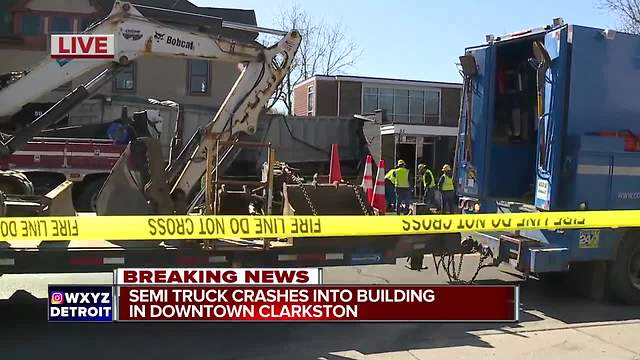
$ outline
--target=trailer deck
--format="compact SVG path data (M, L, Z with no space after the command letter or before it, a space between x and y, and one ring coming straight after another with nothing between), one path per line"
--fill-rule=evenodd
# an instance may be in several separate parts
M216 266L295 266L344 266L374 264L394 264L398 258L408 257L417 254L439 253L444 250L453 251L459 246L460 238L458 234L441 235L313 238L300 238L281 241L226 239L209 240L210 245L207 249L198 241L185 242L184 246L176 246L172 243L165 243L145 245L146 241L137 241L135 247L124 247L103 240L87 241L0 241L0 273L73 273L110 271L119 267L156 267L179 266L201 267Z

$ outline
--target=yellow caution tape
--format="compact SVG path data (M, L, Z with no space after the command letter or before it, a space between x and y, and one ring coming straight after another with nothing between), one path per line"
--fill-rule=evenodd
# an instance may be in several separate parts
M507 214L449 215L392 216L115 216L75 217L13 217L0 219L0 240L44 240L57 241L80 240L159 240L170 239L265 238L401 235L448 233L479 231L496 231L542 229L549 230L562 229L640 227L640 210L617 211L547 212Z

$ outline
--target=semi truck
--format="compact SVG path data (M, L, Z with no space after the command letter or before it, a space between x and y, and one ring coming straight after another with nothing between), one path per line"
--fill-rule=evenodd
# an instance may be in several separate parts
M464 83L456 156L455 175L461 210L465 213L498 213L640 209L640 100L640 64L637 50L640 46L640 36L604 29L568 24L558 17L551 25L500 36L487 35L484 44L466 48L459 61ZM633 304L640 304L640 233L637 228L604 228L589 230L546 231L542 230L469 234L470 240L485 246L494 258L494 265L506 263L527 277L540 277L569 271L591 285L591 294L600 297L605 296Z

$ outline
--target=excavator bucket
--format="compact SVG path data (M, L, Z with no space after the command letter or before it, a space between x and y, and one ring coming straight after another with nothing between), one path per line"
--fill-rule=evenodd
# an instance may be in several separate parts
M129 144L112 169L110 174L103 185L96 199L96 212L98 216L105 215L146 215L154 213L151 205L147 200L144 193L144 186L149 180L147 161L148 152L144 144L133 141Z
M309 184L297 185L285 184L283 188L284 198L283 215L313 215L315 211L316 215L365 215L373 213L371 206L366 203L366 196L360 186L344 184L333 185L331 184Z
M69 181L65 181L43 196L49 200L47 208L47 216L76 216L77 214L73 202L72 192L73 182Z
M73 182L66 181L45 195L23 194L10 194L0 193L0 215L11 217L22 216L26 217L45 216L76 216L76 212L73 204L72 191Z
M69 181L65 181L59 185L48 193L44 195L43 204L46 204L44 208L44 213L41 215L52 216L77 216L77 214L73 202L72 192L73 182ZM45 241L38 243L38 248L56 248L63 249L69 246L70 241Z
M96 212L98 216L111 215L143 215L158 214L158 208L154 202L147 199L145 188L151 179L159 178L156 183L164 181L164 170L156 166L163 161L157 140L148 138L138 138L130 143L112 169L97 197L96 206ZM162 241L109 241L112 243L126 248L133 247L151 247L159 245Z

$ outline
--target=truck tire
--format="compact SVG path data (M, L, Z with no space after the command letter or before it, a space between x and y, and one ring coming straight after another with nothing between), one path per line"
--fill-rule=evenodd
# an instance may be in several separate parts
M81 188L76 199L75 208L80 212L96 212L96 202L97 196L104 183L106 179L105 177L100 177L82 182Z
M61 184L66 180L65 176L61 174L45 173L29 173L27 176L32 183L34 188L34 193L40 195L44 195L54 189Z
M615 261L611 262L608 273L608 290L610 295L616 300L627 304L634 305L640 305L640 232L628 232L619 245Z
M0 170L0 189L3 193L7 194L16 195L34 195L34 189L33 184L24 173L16 171L10 170Z

